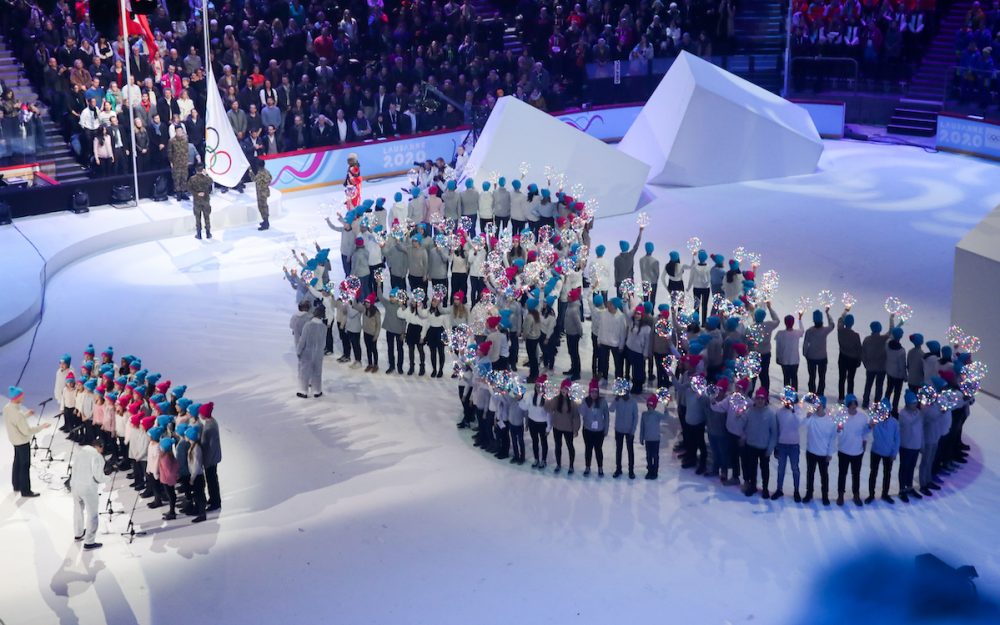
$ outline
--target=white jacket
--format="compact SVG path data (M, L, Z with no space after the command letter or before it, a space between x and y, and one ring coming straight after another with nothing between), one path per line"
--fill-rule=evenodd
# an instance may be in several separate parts
M490 191L485 191L479 194L478 215L481 219L493 219L494 215L493 202L493 193Z
M605 310L600 312L601 318L599 325L598 343L605 346L621 348L624 347L627 334L627 317L621 312L612 313Z
M83 445L77 450L73 460L70 487L72 493L81 495L90 494L96 494L99 485L107 481L107 477L104 473L104 458L95 448L89 445Z
M519 221L527 221L529 216L529 208L526 195L521 192L512 192L510 193L511 201L511 219ZM521 233L513 233L517 235Z

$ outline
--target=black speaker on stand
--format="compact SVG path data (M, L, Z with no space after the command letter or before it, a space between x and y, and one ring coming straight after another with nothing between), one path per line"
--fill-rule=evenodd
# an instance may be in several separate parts
M89 213L89 196L86 191L78 190L71 197L69 211L75 214Z
M132 204L135 198L132 185L114 185L112 189L110 205L117 208L127 207Z
M167 200L169 196L169 191L170 181L166 175L160 174L154 180L151 197L152 197L153 201L162 202Z

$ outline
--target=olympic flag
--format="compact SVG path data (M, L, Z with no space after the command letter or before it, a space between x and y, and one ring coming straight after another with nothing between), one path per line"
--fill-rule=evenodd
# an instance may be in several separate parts
M249 163L229 122L213 73L209 68L208 76L206 126L206 137L204 161L206 171L215 182L227 187L235 187L240 181L249 167Z

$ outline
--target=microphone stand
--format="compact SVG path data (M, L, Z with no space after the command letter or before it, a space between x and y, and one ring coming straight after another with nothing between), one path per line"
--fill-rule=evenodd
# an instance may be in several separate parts
M128 536L128 541L130 545L133 541L135 536L143 536L148 533L144 531L136 531L133 519L136 508L139 501L141 493L137 490L135 499L130 513L126 530L119 535Z
M36 423L36 428L41 422L42 416L44 412L46 405L53 399L51 397L39 403L40 409ZM39 448L37 441L37 435L33 435L31 440L31 444L32 454L34 456Z
M64 480L67 490L69 487L69 483L72 476L72 462L73 456L77 443L75 439L72 439L71 451L67 461L67 471ZM68 432L70 436L85 426L85 424L82 424L74 428Z
M114 514L123 513L123 510L119 511L114 509L112 501L112 496L118 472L117 465L115 467L110 485L108 489L108 498L106 503L105 510L99 513L101 515L107 515L110 521L113 517Z

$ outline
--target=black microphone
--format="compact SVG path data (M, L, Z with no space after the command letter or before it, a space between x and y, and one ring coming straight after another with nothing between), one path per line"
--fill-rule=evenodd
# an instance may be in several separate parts
M38 404L40 406L44 406L48 403L52 401L54 399L51 397L43 401Z

